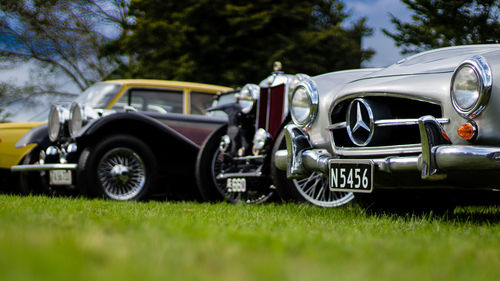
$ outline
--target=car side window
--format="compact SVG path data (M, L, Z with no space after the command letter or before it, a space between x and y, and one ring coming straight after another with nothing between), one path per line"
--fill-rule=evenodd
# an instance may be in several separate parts
M208 108L212 105L215 95L207 93L199 92L191 92L190 97L190 114L201 115L205 115L206 113L206 109Z
M131 89L117 101L116 105L119 106L129 105L140 111L146 112L167 113L183 113L183 92L179 90L174 90L140 89ZM129 102L129 97L130 99L130 105Z
M125 93L115 102L111 109L123 110L128 104L129 96L129 92Z

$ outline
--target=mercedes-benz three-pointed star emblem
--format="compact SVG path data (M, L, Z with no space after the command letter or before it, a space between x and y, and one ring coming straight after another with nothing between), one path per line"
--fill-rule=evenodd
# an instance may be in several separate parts
M350 138L352 142L358 146L365 146L369 143L373 136L374 132L374 118L372 110L368 102L362 98L358 98L353 100L350 104L348 108L346 121L347 125L347 131Z

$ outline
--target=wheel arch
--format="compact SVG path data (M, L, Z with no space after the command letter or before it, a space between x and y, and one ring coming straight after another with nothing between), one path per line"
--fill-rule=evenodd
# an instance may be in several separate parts
M37 144L42 146L43 147L47 147L51 143L49 138L48 135L48 127L47 123L45 123L31 129L19 139L15 145L16 148L21 148L26 146L30 144Z

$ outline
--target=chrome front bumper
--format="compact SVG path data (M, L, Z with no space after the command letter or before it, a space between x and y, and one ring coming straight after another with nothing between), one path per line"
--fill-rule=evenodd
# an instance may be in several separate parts
M489 170L500 169L500 147L482 146L452 145L447 138L439 122L433 116L424 116L418 120L422 149L422 153L418 156L394 156L372 159L377 171L388 173L395 173L401 171L412 171L419 172L423 180L440 180L446 178L447 172L465 170ZM287 171L288 178L293 179L303 178L316 170L328 175L329 160L339 158L339 156L329 154L326 150L313 148L306 133L296 125L289 124L285 128L287 150L277 151L275 155L275 164L277 168Z
M70 143L62 147L50 146L40 153L40 157L38 160L41 164L33 164L15 165L10 168L12 172L26 172L37 171L60 170L75 170L78 168L78 164L74 163L67 163L67 159L69 155L75 154L77 151L77 147L75 143ZM45 163L46 158L47 156L51 157L54 161L53 162L57 161L60 163Z
M20 172L37 171L58 170L76 170L78 165L76 164L31 164L29 165L20 165L12 166L11 169L12 172Z

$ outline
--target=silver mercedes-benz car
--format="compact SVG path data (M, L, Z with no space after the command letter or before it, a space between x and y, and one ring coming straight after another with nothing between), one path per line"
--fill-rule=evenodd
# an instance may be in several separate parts
M495 190L500 184L500 84L494 82L500 81L500 44L494 44L451 47L433 50L414 55L385 68L353 70L329 73L314 77L305 77L289 94L290 109L293 122L285 127L286 149L275 152L275 166L286 171L289 179L299 179L307 177L312 173L321 173L327 177L329 191L361 193L371 193L379 190L398 189L424 190L429 193L435 190ZM300 190L300 194L307 194L311 190Z

